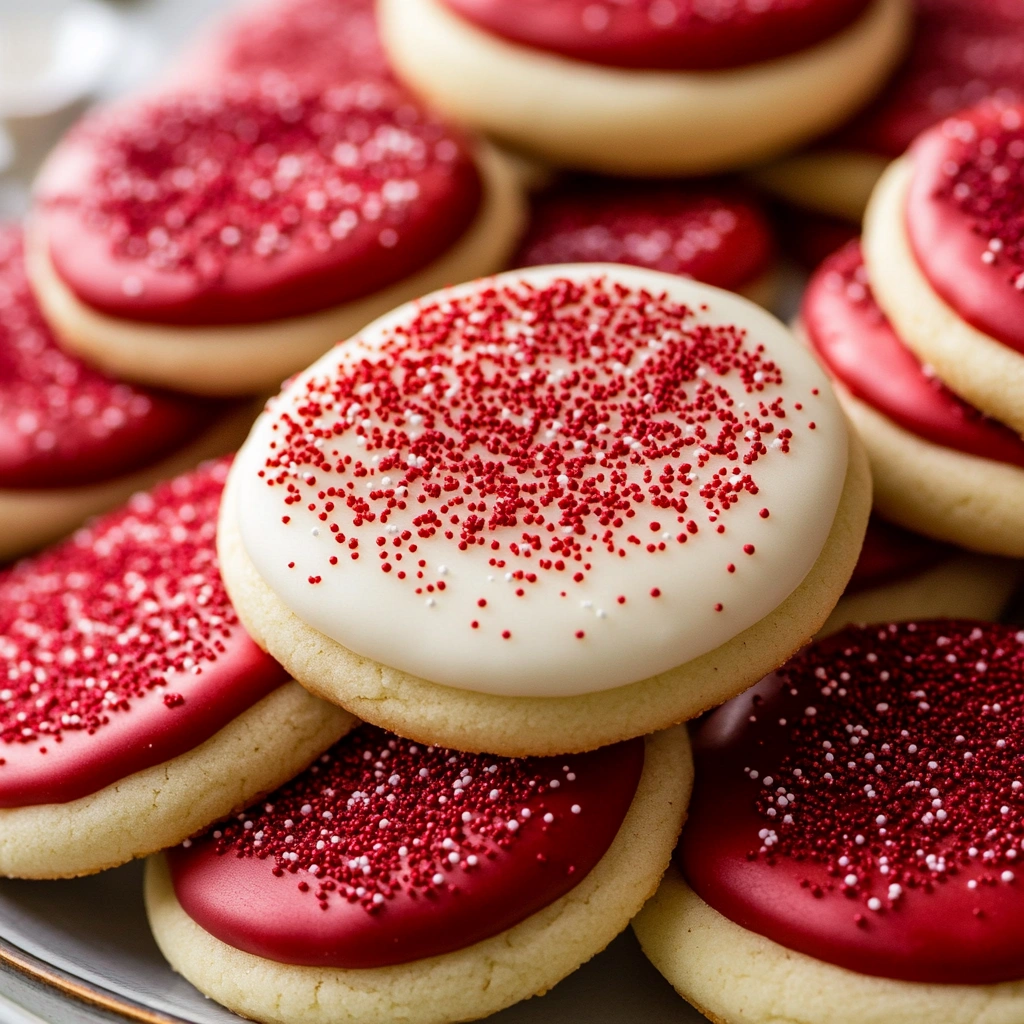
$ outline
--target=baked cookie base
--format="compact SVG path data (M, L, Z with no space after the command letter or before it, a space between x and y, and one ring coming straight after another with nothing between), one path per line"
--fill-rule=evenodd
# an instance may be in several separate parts
M967 323L933 290L914 257L905 226L907 198L913 175L913 163L905 156L890 166L874 191L866 214L863 244L864 258L875 295L902 341L956 393L980 410L1024 435L1024 356Z
M557 165L615 173L659 175L700 174L733 169L775 156L840 124L876 92L900 58L909 34L910 10L905 0L877 0L852 26L823 43L791 56L736 69L708 72L634 71L585 63L504 41L447 10L439 0L383 0L378 9L383 38L396 69L415 89L448 115Z
M944 985L915 983L858 974L790 950L727 919L701 900L674 866L669 869L658 892L632 924L646 955L681 996L718 1024L780 1024L799 1021L811 1024L996 1024L1018 1024L1024 1017L1024 981L992 985Z
M373 294L318 313L264 323L198 327L150 324L117 318L97 311L80 301L57 274L49 258L45 239L30 229L26 238L26 265L37 300L64 348L119 379L201 395L220 396L245 395L277 390L283 380L393 308L442 287L502 270L519 238L527 216L517 171L494 147L480 146L477 157L484 190L481 208L473 224L450 250L419 272Z
M198 438L154 464L131 473L98 483L75 487L44 489L0 489L0 562L7 561L41 547L70 533L90 517L115 507L135 493L193 468L202 461L234 451L242 444L260 410L257 403L248 403L239 409L220 418Z
M506 931L456 952L394 966L357 970L299 967L277 963L240 951L218 940L188 917L176 899L164 857L154 858L147 866L145 893L150 922L159 947L172 966L205 994L243 1016L270 1024L393 1024L439 1024L480 1018L534 995L541 995L608 945L655 890L670 859L684 819L692 784L692 759L684 726L647 738L644 767L636 794L614 842L592 871L570 893Z
M738 694L781 665L820 629L842 594L858 559L871 507L871 480L864 448L851 429L848 476L831 533L815 565L799 587L775 611L717 649L669 672L608 691L573 697L508 697L451 688L424 680L360 656L301 621L264 582L244 549L238 528L231 476L226 487L218 529L218 551L222 574L232 602L251 636L312 692L342 706L366 721L420 742L507 756L547 755L588 750L686 721Z
M65 878L91 874L177 844L216 821L242 808L291 779L358 723L351 715L314 697L296 683L288 681L194 749L71 802L0 809L0 876L37 879Z

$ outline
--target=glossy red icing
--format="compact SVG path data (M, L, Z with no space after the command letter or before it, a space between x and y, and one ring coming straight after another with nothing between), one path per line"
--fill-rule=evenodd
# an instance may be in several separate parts
M1024 105L991 101L971 109L932 128L917 140L911 152L914 172L906 208L906 225L915 259L936 293L963 319L987 335L1024 354Z
M506 759L420 746L365 725L344 738L315 765L260 804L168 854L176 893L185 911L202 927L233 947L282 963L343 968L380 967L452 952L504 931L559 899L583 880L611 845L632 802L644 763L642 739L588 753L548 758Z
M130 320L183 325L251 323L317 312L364 296L408 276L444 254L476 218L482 187L468 146L459 135L421 109L401 90L381 81L355 81L305 97L285 84L267 88L234 78L221 91L167 95L126 103L96 114L74 129L47 164L37 191L38 215L58 274L84 304Z
M196 747L288 679L282 668L255 646L240 626L221 582L214 547L216 515L228 463L224 459L133 498L125 507L92 523L61 544L0 573L0 656L5 667L0 687L0 808L72 801Z
M851 25L866 9L871 0L761 0L757 3L738 4L733 0L442 0L448 7L478 26L509 41L588 63L625 68L659 70L704 70L732 68L791 55L822 42Z
M22 232L20 226L0 224L0 489L61 488L102 482L150 466L196 438L226 411L224 404L130 386L104 376L58 348L27 283L23 259Z
M892 157L901 155L919 134L947 116L993 95L1024 95L1024 6L1017 0L917 0L914 38L905 65L878 99L834 138L835 142Z
M1024 733L1024 635L1016 627L965 622L931 622L844 631L805 650L782 670L713 714L697 736L697 784L679 854L685 875L699 895L727 918L788 948L863 974L939 984L987 984L1024 978L1024 785L1020 754Z
M770 269L775 255L773 233L765 215L751 199L724 188L699 189L676 184L614 182L598 179L570 178L534 199L530 228L517 256L515 266L586 262L624 263L684 276L734 291L751 283Z
M855 396L921 439L961 452L1024 468L1024 440L1014 432L969 406L931 375L900 340L872 296L858 241L854 241L828 259L813 277L803 299L802 321L815 351L830 372Z
M852 594L911 578L940 564L951 556L954 548L906 530L873 516L870 520L863 548L846 592Z

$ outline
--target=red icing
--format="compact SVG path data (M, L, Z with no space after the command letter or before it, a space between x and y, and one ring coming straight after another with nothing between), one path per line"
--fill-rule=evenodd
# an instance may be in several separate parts
M916 260L934 290L969 324L1018 352L1024 353L1024 106L989 102L948 120L925 133L911 149L914 171L906 209L906 227Z
M319 762L268 799L169 855L176 894L187 914L208 931L231 946L282 963L343 968L380 967L452 952L506 930L560 898L582 881L610 847L632 802L644 763L643 740L631 741L583 755L513 760L420 746L365 725L339 742Z
M383 82L355 81L304 97L286 84L264 89L234 78L220 91L149 98L101 111L75 128L48 163L39 188L39 214L57 272L80 299L95 309L132 320L183 325L251 323L316 312L370 294L409 275L439 257L459 239L475 217L481 197L481 183L468 147L460 136L422 110L403 91Z
M21 228L0 224L0 489L72 487L104 481L149 466L193 440L225 412L223 404L138 388L109 379L58 348L29 288L24 268Z
M781 671L713 714L697 739L697 785L679 855L687 878L701 897L729 919L788 948L863 974L941 984L987 984L1024 978L1024 798L1020 754L1024 738L1024 634L1009 626L932 622L842 632L805 650Z
M280 494L282 521L300 530L330 529L338 546L321 564L324 575L342 558L374 557L389 578L426 596L446 587L443 575L418 554L417 543L439 535L463 548L486 544L492 567L518 581L520 598L545 574L567 584L586 580L592 552L603 548L624 558L651 556L704 530L724 532L731 507L757 496L757 462L771 446L786 455L794 442L784 397L762 402L757 393L782 382L781 371L741 329L727 324L710 326L699 314L669 299L595 278L579 283L561 279L544 286L509 282L425 306L374 349L381 357L308 380L294 408L278 412L274 449L259 473ZM642 539L634 534L634 506L646 500L664 515ZM740 409L714 382L715 375L736 374L751 397ZM331 442L351 433L361 437L365 459L338 455ZM412 530L388 530L392 510L419 509ZM626 468L647 462L657 466L643 486L630 480ZM733 462L704 480L703 470L714 454ZM369 547L351 531L369 522L378 530ZM317 474L328 471L340 482L316 492Z
M923 439L960 452L1024 468L1024 439L965 403L925 370L911 351L904 346L874 300L866 274L859 242L854 241L827 260L813 277L803 300L802 319L813 347L828 369L851 393L905 429Z
M594 179L572 178L534 200L530 229L516 259L516 266L587 262L625 263L688 277L734 291L750 283L768 271L774 259L774 241L769 223L760 209L749 199L725 189L698 190L674 184L608 182Z
M287 679L280 666L257 648L241 628L221 582L214 549L216 515L228 463L224 459L133 498L124 508L101 518L61 544L0 573L0 660L5 667L0 684L0 808L72 801L196 747Z
M477 25L512 42L594 64L635 69L688 70L728 69L790 55L823 42L847 27L867 9L870 0L767 0L741 4L731 0L442 0L450 8Z
M870 520L863 548L846 592L852 594L911 578L939 564L951 555L953 548L906 530L873 516Z
M1017 0L917 0L915 36L904 67L881 96L863 113L835 137L836 142L893 157L900 156L921 132L948 116L993 94L1024 95L1024 6Z

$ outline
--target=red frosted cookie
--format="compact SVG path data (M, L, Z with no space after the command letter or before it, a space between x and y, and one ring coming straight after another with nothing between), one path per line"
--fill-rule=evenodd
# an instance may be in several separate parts
M379 6L382 39L397 73L443 111L557 165L615 173L653 175L703 174L754 164L837 127L872 97L897 63L909 32L910 0L760 0L756 3L704 0L385 0Z
M305 772L266 799L150 865L146 900L157 939L172 965L207 994L252 1020L280 1019L282 992L290 1021L461 1020L481 1016L547 988L600 949L622 928L664 870L687 803L691 774L686 733L680 729L584 754L518 761L422 746L365 725L347 736ZM244 991L232 974L241 969L247 978Z
M68 532L91 514L104 510L144 486L237 445L245 437L251 410L128 385L104 376L58 348L30 290L24 269L21 227L0 224L0 558L10 558Z
M0 573L0 648L7 668L0 696L0 873L24 877L56 877L94 872L178 841L301 768L351 726L349 717L308 696L243 632L221 582L214 548L215 518L228 465L223 459L133 498L127 505L82 529L65 542Z
M875 301L858 242L853 241L826 261L812 278L803 301L801 323L812 348L840 386L840 396L865 441L873 461L876 505L886 517L919 532L975 550L1018 557L1024 554L1017 525L1016 496L1024 484L1024 440L1012 430L987 417L952 393L905 345Z
M304 96L281 82L270 87L232 78L218 90L143 98L100 111L75 128L47 161L37 191L30 270L41 303L66 346L131 378L175 385L203 393L238 393L270 386L408 295L428 290L434 281L475 276L504 259L517 229L517 204L510 176L488 150L477 153L462 136L421 109L400 89L384 82L360 79Z
M745 294L769 306L774 292L772 273L775 263L775 244L770 224L761 209L750 198L726 189L693 189L674 184L633 184L601 179L569 178L533 200L530 227L515 259L515 266L590 262L630 264L686 277Z
M679 868L636 924L645 949L684 995L722 1021L812 1020L840 1024L855 1020L930 1021L937 1007L983 1007L992 1020L1015 1020L1024 1008L1024 893L1019 882L1024 788L1020 760L1024 635L1011 626L941 621L843 632L810 648L753 690L725 706L703 726L695 745L699 781L677 859ZM777 1000L771 975L785 965L786 994ZM729 939L732 956L721 960L724 940ZM669 934L681 941L674 949L665 944ZM828 1008L819 1003L821 991L829 991Z

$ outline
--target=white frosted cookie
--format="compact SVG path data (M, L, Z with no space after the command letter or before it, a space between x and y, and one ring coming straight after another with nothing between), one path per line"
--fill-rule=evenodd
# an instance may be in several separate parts
M332 1024L336 1022L438 1024L475 1019L544 992L606 946L652 894L668 864L689 800L693 769L685 727L585 754L515 760L422 747L364 725L336 745L314 767L257 805L180 848L153 859L147 867L146 904L156 941L172 966L208 996L247 1018L272 1024Z
M218 535L224 579L251 634L305 686L372 722L419 740L510 755L588 749L685 720L739 692L792 653L820 627L842 592L859 552L871 499L865 462L821 371L784 326L743 298L669 275L612 265L571 265L518 271L439 293L394 311L297 377L259 420L233 467Z
M32 218L28 266L38 300L66 349L124 379L206 395L262 393L386 311L423 292L503 267L517 241L524 214L517 174L494 148L472 142L416 105L406 92L385 79L348 80L302 96L239 76L199 92L172 92L121 103L87 118L56 148L40 175Z
M903 0L843 0L839 4L806 0L797 4L714 5L709 17L690 1L661 21L650 3L635 1L610 8L573 0L549 0L524 19L510 0L487 3L445 0L384 0L379 11L384 42L396 71L440 110L555 164L616 173L667 175L700 174L748 165L778 154L838 125L874 94L898 60L909 31L909 5ZM608 22L594 30L587 23L603 14Z
M7 666L0 695L0 875L30 878L68 877L99 871L174 844L289 779L353 726L352 716L311 696L253 644L240 625L220 581L214 547L215 515L227 470L223 459L133 498L126 506L92 523L61 544L0 573L0 650Z
M787 666L710 716L694 739L697 783L673 868L633 925L647 956L686 1000L722 1024L774 1024L780 1020L822 1024L1015 1023L1024 1015L1024 972L1019 857L1022 782L1019 778L1020 688L1024 635L1014 626L947 620L847 630L807 648Z

